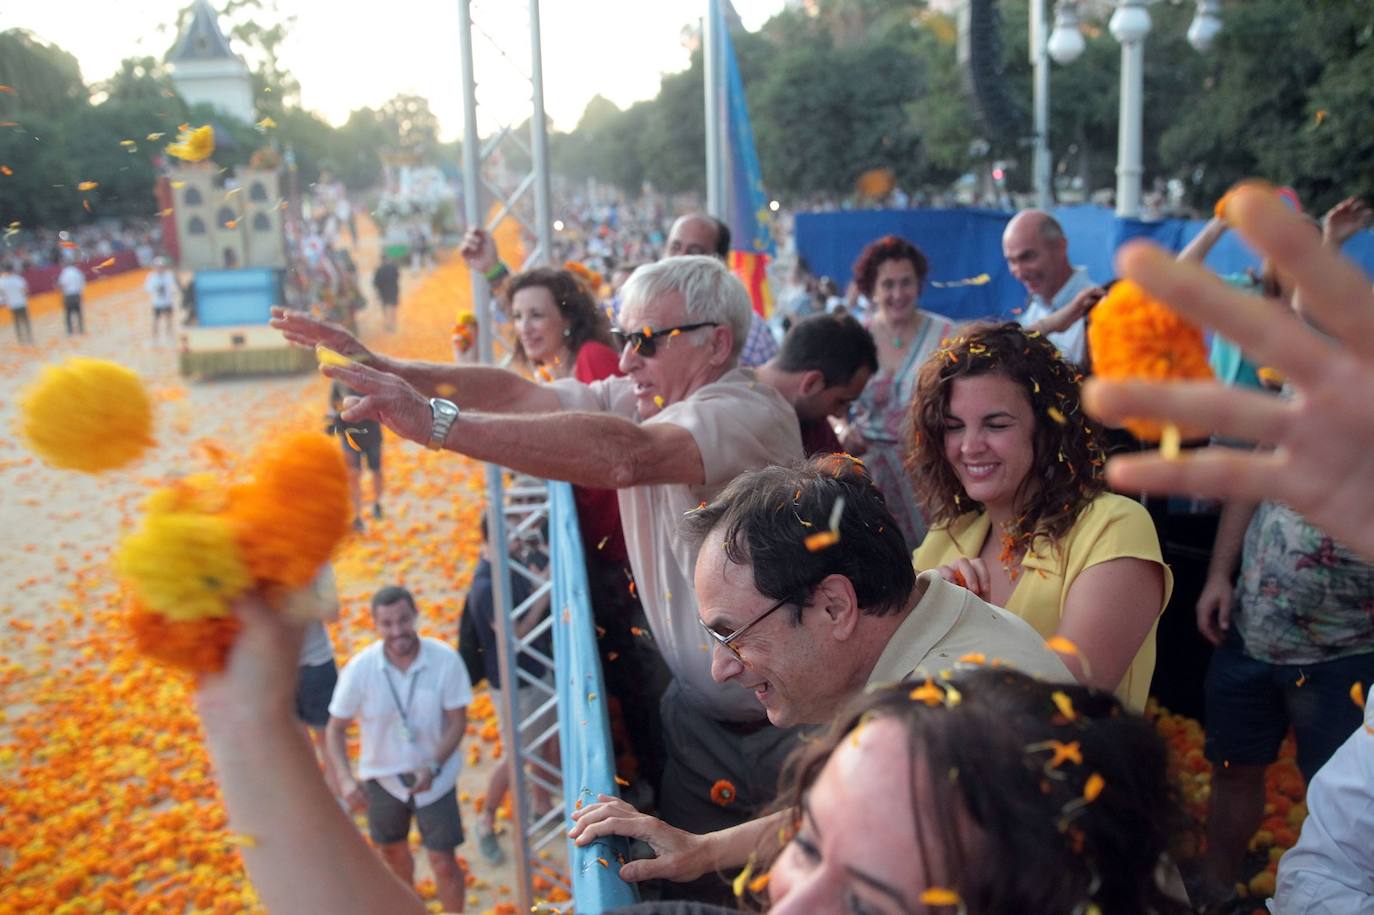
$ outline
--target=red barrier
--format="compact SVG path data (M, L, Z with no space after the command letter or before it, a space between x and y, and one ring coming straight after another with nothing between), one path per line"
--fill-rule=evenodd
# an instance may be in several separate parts
M75 262L89 280L125 272L139 267L136 253L132 250L123 250L113 254L110 258L88 258ZM27 269L23 274L27 283L30 296L51 290L56 287L57 276L63 270L61 265Z

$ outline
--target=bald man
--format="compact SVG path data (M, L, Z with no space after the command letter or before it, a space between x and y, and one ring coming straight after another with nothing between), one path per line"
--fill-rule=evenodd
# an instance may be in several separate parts
M664 256L703 255L714 256L727 263L731 233L727 224L702 212L679 216L670 229ZM755 368L763 365L778 354L779 345L761 315L751 309L751 323L744 347L739 356L739 366L747 368Z
M1086 268L1071 266L1067 252L1067 240L1060 224L1047 212L1032 209L1019 212L1008 224L1003 235L1004 255L1012 275L1026 287L1030 298L1019 320L1024 327L1044 333L1068 360L1081 365L1086 362L1086 314L1105 292L1087 274Z

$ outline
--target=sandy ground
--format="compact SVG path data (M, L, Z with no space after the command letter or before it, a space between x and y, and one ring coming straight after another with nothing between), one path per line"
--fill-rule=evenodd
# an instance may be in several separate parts
M0 911L37 911L35 905L59 903L58 911L246 911L254 906L223 819L197 734L186 680L130 657L109 559L121 535L130 528L147 493L170 475L207 470L230 473L261 439L286 429L319 427L326 408L327 383L315 374L193 382L178 377L174 340L154 340L140 275L97 281L86 292L86 337L65 337L59 312L35 315L36 350L17 347L5 326L0 331L0 474L0 835ZM336 561L343 615L330 629L339 662L373 639L366 601L377 587L397 581L414 590L422 607L422 632L451 642L477 550L482 470L466 460L390 440L385 443L385 517L348 542ZM133 467L95 477L47 468L24 448L18 433L18 393L45 364L77 354L116 360L142 375L157 402L156 448ZM464 268L441 265L438 270L404 274L400 333L385 335L375 303L361 315L368 343L387 352L448 360L448 330L468 295ZM480 797L500 746L494 718L477 718L461 750L468 762L458 784L470 842L460 849L471 871L468 911L514 911L510 867L490 868L476 851L474 798ZM366 278L376 258L376 236L368 232L354 252ZM433 898L421 858L421 894Z

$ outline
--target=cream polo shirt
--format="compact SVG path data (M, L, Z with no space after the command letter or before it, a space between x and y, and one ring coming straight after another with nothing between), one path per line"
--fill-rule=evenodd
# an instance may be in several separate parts
M908 679L914 674L936 676L943 670L954 668L964 656L980 654L988 664L999 662L1034 677L1055 682L1074 682L1074 678L1056 654L1045 646L1044 639L1025 622L1007 611L985 602L966 589L945 581L935 570L918 574L918 582L925 586L925 593L890 639L866 683L871 688Z
M699 449L705 471L705 485L659 484L620 489L618 495L621 519L637 592L662 658L683 689L685 699L703 713L721 720L762 721L766 714L752 693L733 683L718 684L710 676L711 652L699 623L693 584L696 551L679 533L682 515L711 500L739 473L774 464L785 464L802 458L800 433L795 411L772 386L757 381L752 370L734 369L680 401L669 405L642 424L671 423L689 431ZM638 422L633 380L617 376L586 385L568 378L550 384L566 410L610 413Z

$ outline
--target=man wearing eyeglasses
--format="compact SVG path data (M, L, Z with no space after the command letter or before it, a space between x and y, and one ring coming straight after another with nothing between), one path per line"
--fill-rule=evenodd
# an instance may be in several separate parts
M912 687L964 664L1004 664L1051 681L1074 682L1071 673L1027 623L930 571L916 575L900 529L859 461L832 453L792 467L769 467L741 474L711 503L687 516L683 526L687 540L701 544L695 572L699 625L711 643L712 675L721 683L737 683L754 693L776 726L828 723L867 687L913 679ZM753 856L766 859L783 821L775 816L705 835L691 834L636 811L622 800L605 798L576 812L572 836L579 846L611 834L647 841L659 857L625 864L619 873L626 880L688 880L707 874L737 870ZM949 701L945 690L931 690L933 701Z
M750 303L742 283L716 257L674 257L639 268L623 288L618 330L623 376L585 385L572 379L537 385L505 369L400 361L371 352L347 331L294 312L276 311L273 323L293 343L325 345L356 362L321 369L363 395L344 404L343 421L380 420L400 437L505 465L520 473L617 490L631 566L654 640L674 678L662 702L677 724L687 718L696 725L688 735L664 735L670 745L691 741L699 752L668 759L659 798L660 811L683 827L703 832L740 822L753 808L771 801L778 769L796 737L770 727L758 700L746 688L712 680L707 638L699 627L692 578L697 546L682 539L678 523L684 513L711 499L740 472L802 457L797 415L778 392L736 365L749 325ZM722 778L735 783L734 803L723 807L711 801L711 785Z

